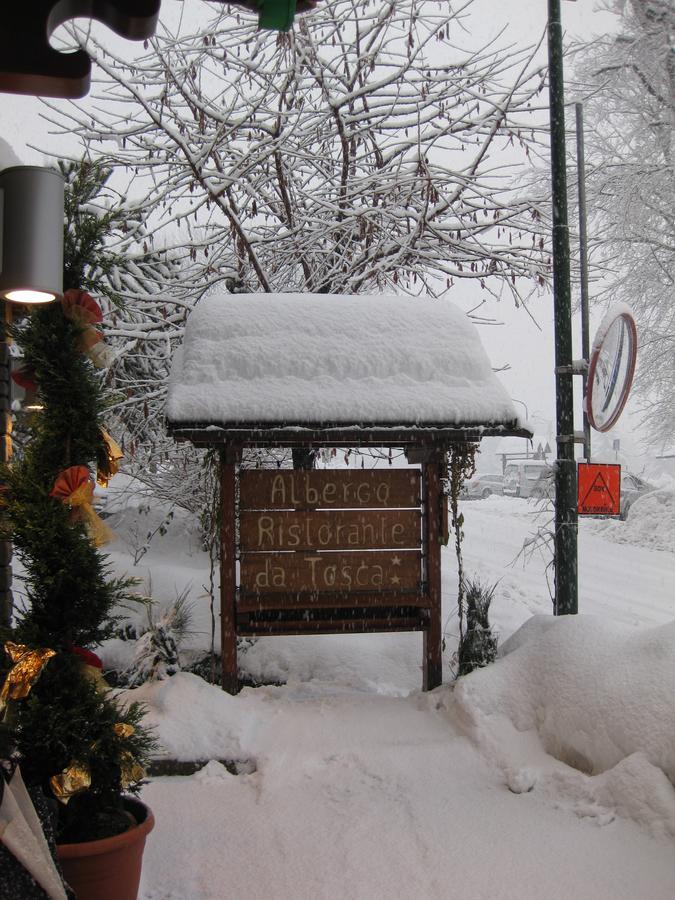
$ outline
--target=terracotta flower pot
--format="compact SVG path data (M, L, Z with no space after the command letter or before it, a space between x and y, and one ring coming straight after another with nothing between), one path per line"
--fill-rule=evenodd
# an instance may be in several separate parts
M66 880L75 892L77 900L136 900L140 880L145 839L154 826L154 817L150 809L138 800L129 798L124 803L140 823L121 834L109 838L81 843L57 845L57 853Z

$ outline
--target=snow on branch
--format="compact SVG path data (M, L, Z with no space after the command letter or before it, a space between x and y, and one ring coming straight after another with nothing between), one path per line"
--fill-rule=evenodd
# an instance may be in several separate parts
M87 106L52 113L52 120L81 137L90 153L100 154L127 185L135 203L150 212L146 223L155 240L184 241L192 262L203 268L206 284L230 276L247 291L349 292L382 290L446 292L462 279L470 279L496 294L511 293L517 301L548 278L550 266L539 197L514 191L514 146L524 162L538 140L543 74L533 61L533 49L482 47L467 37L469 3L459 11L424 0L391 3L336 0L299 20L293 33L276 35L260 33L246 16L234 17L223 7L197 3L197 13L173 30L164 24L145 56L130 64L88 38L87 46L102 76Z

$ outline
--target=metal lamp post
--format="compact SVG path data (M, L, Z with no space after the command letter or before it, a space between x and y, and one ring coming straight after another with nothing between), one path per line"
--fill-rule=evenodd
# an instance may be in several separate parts
M573 381L575 371L572 354L570 259L565 153L565 129L563 71L563 51L560 0L548 0L548 30L550 131L553 222L553 255L556 400L557 456L555 475L556 494L555 509L555 590L554 611L556 615L578 613L577 533L577 479L574 444L577 437L574 430Z
M51 169L29 166L5 168L0 175L0 462L7 463L11 456L11 395L10 362L7 327L11 319L10 313L12 304L33 304L54 301L63 293L63 234L64 180L61 174ZM12 610L11 541L0 541L0 624L9 624Z

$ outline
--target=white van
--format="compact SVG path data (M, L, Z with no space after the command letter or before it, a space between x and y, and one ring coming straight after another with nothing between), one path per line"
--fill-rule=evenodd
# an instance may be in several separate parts
M504 474L503 491L505 495L525 498L553 496L553 467L544 460L527 459L508 462Z

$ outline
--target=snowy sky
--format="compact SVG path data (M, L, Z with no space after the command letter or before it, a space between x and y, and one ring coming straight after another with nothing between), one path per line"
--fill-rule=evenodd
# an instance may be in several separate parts
M515 399L519 413L527 413L536 431L546 436L554 434L555 408L553 353L552 295L547 290L532 302L529 317L524 310L515 310L509 300L481 308L481 313L498 323L480 328L481 339L494 367L508 370L500 372L500 378L510 396ZM50 135L50 125L40 115L42 107L36 98L0 94L1 134L25 164L42 164L44 154L32 148L53 152L78 152L75 143ZM475 0L470 27L479 38L495 37L503 28L514 43L530 44L537 41L545 29L547 9L546 0L511 0L506 4L495 4L493 0ZM572 35L588 37L609 27L613 18L596 10L597 0L561 3L564 28ZM638 418L630 415L633 405L630 401L627 410L612 436L620 438L623 447L638 452L633 430ZM162 15L170 15L184 6L164 0ZM580 324L577 319L572 327L576 346L574 356L580 358L579 341ZM130 58L140 45L118 41ZM106 28L94 26L98 34L106 35ZM579 410L581 386L579 381L577 390ZM591 329L602 316L598 313ZM600 441L597 446L601 448L606 442ZM581 427L579 412L577 428Z

